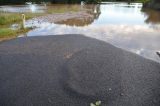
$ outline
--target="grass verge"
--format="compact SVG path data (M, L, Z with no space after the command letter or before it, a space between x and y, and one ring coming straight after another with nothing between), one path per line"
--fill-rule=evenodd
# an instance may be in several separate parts
M14 38L18 36L20 34L28 32L28 31L32 29L30 28L22 29L18 29L14 30L10 28L11 25L15 23L21 23L22 19L22 17L20 13L14 13L4 12L0 12L0 41L2 41L8 39ZM36 17L44 15L41 13L25 13L26 17L26 20L29 19Z
M0 27L4 25L8 25L12 24L16 22L20 22L22 19L22 17L20 13L8 13L0 12ZM26 19L26 20L32 18L43 15L43 13L25 13Z
M20 34L26 33L27 32L33 28L20 29L14 30L10 28L0 28L0 41L2 41L14 38L18 36Z
M21 13L17 13L5 12L0 11L0 42L2 38L3 39L7 38L7 40L10 36L10 38L14 38L15 37L19 35L17 34L25 33L29 31L30 30L32 29L30 28L24 29L20 29L14 30L10 28L11 25L15 23L21 23L22 21L22 17ZM60 5L56 5L58 6L48 6L48 7L45 13L32 13L28 12L24 13L26 18L26 20L40 16L51 14L60 13L71 12L75 12L80 11L80 10L79 6L75 5L73 6L65 5L67 6Z
M71 6L63 6L59 5L57 6L49 6L45 12L46 13L32 13L28 12L24 13L26 17L26 20L29 19L40 16L45 15L59 13L71 12L75 12L80 11L79 5L78 7L77 5ZM0 27L4 25L10 25L16 22L21 22L22 20L22 18L21 13L17 13L5 12L0 11Z

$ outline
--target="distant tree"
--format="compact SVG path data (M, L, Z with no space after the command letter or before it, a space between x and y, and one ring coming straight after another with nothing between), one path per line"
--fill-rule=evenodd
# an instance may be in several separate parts
M79 2L84 1L88 3L97 3L103 1L119 1L134 2L135 1L144 2L149 0L0 0L0 5L11 4L25 4L25 2L35 2L36 3L45 2L60 3L81 3ZM151 0L151 1L156 3L160 3L160 0Z

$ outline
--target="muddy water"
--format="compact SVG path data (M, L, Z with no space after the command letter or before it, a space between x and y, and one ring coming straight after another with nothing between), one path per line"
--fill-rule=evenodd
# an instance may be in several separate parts
M160 12L153 10L146 9L142 9L142 4L138 3L129 4L125 3L106 3L106 2L99 5L86 5L84 6L76 5L80 10L80 11L72 13L68 12L61 14L53 14L41 17L40 17L30 20L27 21L26 26L30 26L35 27L35 29L27 33L26 36L42 36L62 34L83 34L86 36L98 39L112 44L118 47L132 52L142 56L149 59L160 62L160 57L155 53L159 51L160 51ZM22 10L28 12L29 9L30 8L31 13L32 12L46 12L46 8L50 8L53 9L58 7L56 6L41 6L35 5L32 7L26 7L28 8L28 9L21 9L21 11L17 11L16 8L12 9L12 12L22 12ZM70 8L74 8L71 6L62 5L58 6L59 9L65 7ZM23 6L21 7L17 7L20 8L27 8Z

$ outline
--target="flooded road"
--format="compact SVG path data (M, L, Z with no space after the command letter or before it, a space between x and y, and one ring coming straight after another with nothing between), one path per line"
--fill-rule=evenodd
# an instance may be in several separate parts
M156 52L160 51L160 12L153 10L146 9L142 9L142 3L134 3L130 4L124 3L110 3L106 2L99 5L83 5L85 6L77 5L51 5L53 6L41 5L24 6L14 7L14 8L9 6L1 7L0 10L12 12L22 12L20 13L29 12L48 12L49 10L64 9L64 8L70 10L77 8L80 11L71 13L66 11L66 13L56 14L52 14L45 16L35 18L26 22L26 26L36 28L25 34L25 36L42 36L62 34L83 34L86 36L98 39L112 44L118 47L132 52L142 56L146 58L151 59L155 61L160 62L160 58Z

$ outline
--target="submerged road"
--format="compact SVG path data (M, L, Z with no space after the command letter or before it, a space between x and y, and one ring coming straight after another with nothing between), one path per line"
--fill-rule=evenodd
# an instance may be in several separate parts
M150 60L144 58L132 53L123 50L115 47L107 43L80 35L54 35L56 36L34 37L19 38L4 42L0 43L0 106L90 106L90 103L94 103L98 100L102 101L101 106L160 106L160 64Z

